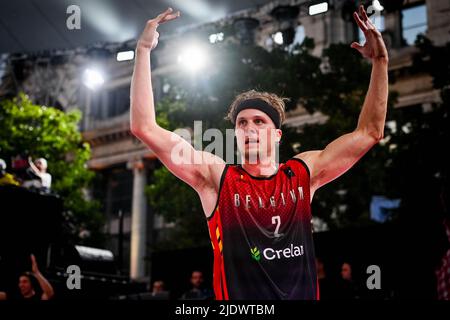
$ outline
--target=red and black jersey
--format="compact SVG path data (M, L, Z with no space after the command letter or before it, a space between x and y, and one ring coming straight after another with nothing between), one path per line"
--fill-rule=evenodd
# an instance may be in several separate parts
M222 175L217 203L214 212L208 220L208 225L214 253L214 267L213 280L216 299L302 299L317 299L318 295L314 248L312 236L310 198L310 180L308 166L299 159L294 158L280 165L276 173L269 177L253 177L239 165L226 165Z

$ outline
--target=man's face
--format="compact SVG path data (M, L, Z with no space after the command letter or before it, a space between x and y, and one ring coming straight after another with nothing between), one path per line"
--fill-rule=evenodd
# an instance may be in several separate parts
M192 285L196 288L198 288L202 285L203 281L203 274L200 272L193 272L191 276L191 281Z
M251 164L255 164L257 160L261 161L270 157L273 153L275 149L275 145L280 139L282 134L281 130L276 128L273 122L267 114L257 109L244 109L236 116L235 131L237 141L237 145L240 152L245 156L245 160Z
M25 296L29 295L32 292L33 288L29 278L25 276L21 276L19 279L19 284L18 282L19 289L22 295Z
M348 263L344 263L342 266L341 271L341 275L344 280L351 280L352 278L352 272L351 267Z
M153 292L160 292L164 291L164 285L162 281L155 281L153 287Z

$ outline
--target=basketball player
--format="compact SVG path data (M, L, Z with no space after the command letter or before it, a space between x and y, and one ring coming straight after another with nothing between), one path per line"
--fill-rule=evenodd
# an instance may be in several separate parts
M352 43L351 47L373 62L370 85L355 130L332 141L325 149L303 152L294 156L285 163L277 163L275 155L276 146L282 136L281 126L285 117L283 99L271 93L251 91L238 95L231 105L228 116L234 126L238 147L242 156L242 165L231 165L210 153L196 150L181 137L160 127L155 120L155 112L150 69L151 52L158 44L157 26L181 16L170 9L148 22L137 43L135 67L131 87L131 132L146 144L172 173L195 189L199 196L207 221L214 254L214 268L213 281L216 299L319 299L312 234L310 203L316 190L345 173L370 149L383 138L388 94L388 54L380 33L368 18L364 8L360 7L353 16L366 38L366 44ZM173 149L181 150L182 161L174 161Z

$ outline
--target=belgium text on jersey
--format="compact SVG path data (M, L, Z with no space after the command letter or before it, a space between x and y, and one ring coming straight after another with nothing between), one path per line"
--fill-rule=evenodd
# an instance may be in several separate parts
M254 206L258 206L258 208L266 208L270 206L273 207L284 205L283 206L287 205L287 201L291 201L296 204L297 200L297 195L295 189L289 190L289 195L284 195L281 191L280 196L277 204L275 196L271 196L268 201L264 201L258 195L257 199L252 199L250 195L245 195L244 205L247 209ZM234 196L234 203L235 207L240 207L241 203L241 196L237 192ZM298 187L297 189L300 200L304 200L303 187Z

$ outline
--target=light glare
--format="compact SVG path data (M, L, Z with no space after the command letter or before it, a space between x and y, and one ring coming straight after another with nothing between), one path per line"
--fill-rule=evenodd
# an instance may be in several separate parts
M328 2L323 2L318 4L310 6L309 9L309 15L316 15L322 13L324 13L328 11Z
M192 72L195 72L203 68L206 64L206 58L207 58L204 52L200 48L196 47L191 47L187 49L178 57L178 62L183 65L186 69Z
M122 51L117 53L117 61L124 61L133 60L134 58L134 51L130 51L132 50L128 51Z
M282 32L278 32L273 35L273 39L276 44L281 45L283 44L283 37Z
M104 80L103 76L100 71L93 69L89 68L85 70L84 75L84 84L89 88L93 90L97 89L99 87L104 84Z

